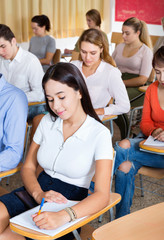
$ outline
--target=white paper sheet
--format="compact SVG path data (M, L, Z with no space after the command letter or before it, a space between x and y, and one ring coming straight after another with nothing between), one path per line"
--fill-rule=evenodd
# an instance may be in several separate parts
M40 206L38 206L25 212L21 214L10 219L10 222L20 225L33 230L43 233L48 235L53 236L58 233L69 227L73 225L79 221L83 219L83 218L78 219L72 222L70 222L54 230L47 230L39 229L35 224L32 219L32 214L37 213L39 209ZM43 206L42 211L50 211L57 212L67 207L70 207L78 203L77 201L69 201L65 204L50 203L46 202Z
M149 136L145 142L144 145L147 145L159 147L164 147L164 142L158 141L159 140L154 141L154 138L151 136Z

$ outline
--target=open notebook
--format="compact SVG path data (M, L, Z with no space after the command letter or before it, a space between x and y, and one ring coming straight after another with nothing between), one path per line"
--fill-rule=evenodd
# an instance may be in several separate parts
M154 138L151 136L149 136L145 142L144 145L147 145L157 147L164 147L164 142L163 142L156 140L154 142Z
M38 206L25 212L21 214L10 219L10 222L17 224L30 229L43 233L47 235L53 236L62 231L66 229L83 219L83 218L78 219L72 222L67 223L64 225L54 230L47 230L39 229L35 224L32 219L31 215L38 212L40 206ZM50 211L57 212L67 207L70 207L78 203L77 201L71 201L67 200L69 201L65 204L51 203L46 202L43 206L42 211Z

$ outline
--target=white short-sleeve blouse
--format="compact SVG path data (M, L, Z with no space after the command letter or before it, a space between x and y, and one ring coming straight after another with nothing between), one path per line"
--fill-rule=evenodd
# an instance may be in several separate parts
M37 155L37 159L40 166L44 169L47 174L54 178L57 178L65 182L81 187L89 188L90 182L95 172L95 161L103 159L113 159L113 152L111 140L111 135L109 130L102 124L97 121L91 117L87 115L86 119L82 126L70 137L64 142L63 139L63 121L59 117L54 123L49 114L46 114L42 119L37 129L33 139L36 143L40 145Z

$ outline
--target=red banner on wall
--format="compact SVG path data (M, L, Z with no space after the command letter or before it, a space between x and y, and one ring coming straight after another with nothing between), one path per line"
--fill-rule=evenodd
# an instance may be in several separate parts
M140 20L144 20L146 23L150 24L154 24L161 25L161 18L164 17L164 0L115 0L115 21L119 21L123 22L127 19L131 17L136 17L140 19Z

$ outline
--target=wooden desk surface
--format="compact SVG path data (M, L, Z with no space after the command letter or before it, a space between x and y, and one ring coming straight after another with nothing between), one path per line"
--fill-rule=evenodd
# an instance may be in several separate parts
M29 101L28 106L40 105L43 105L47 103L44 101L40 101L42 102L30 102Z
M158 147L154 146L144 145L144 142L147 140L144 140L139 143L139 147L143 149L148 151L155 152L158 154L159 153L160 154L164 154L164 147Z
M104 115L104 118L103 116L102 122L106 122L105 121L117 119L117 115Z
M146 92L146 91L148 87L149 86L142 86L137 89L142 92Z
M61 58L72 57L72 54L66 53L68 54L64 53L62 55L61 53Z
M115 220L95 230L92 235L92 240L109 240L107 239L114 240L163 240L164 238L164 202L163 202L141 210L135 212Z
M21 226L13 223L10 223L10 228L15 232L21 235L40 240L42 239L45 240L55 239L64 235L88 223L94 219L98 217L107 211L114 206L119 202L120 202L121 198L120 194L116 193L110 193L110 195L109 204L105 208L98 212L92 215L87 217L79 222L61 232L55 235L56 236L51 236L43 234L27 228Z

